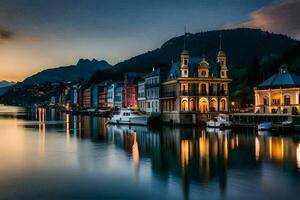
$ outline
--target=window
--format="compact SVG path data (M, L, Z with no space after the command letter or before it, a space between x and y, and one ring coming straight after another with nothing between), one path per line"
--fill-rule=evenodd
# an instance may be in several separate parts
M187 75L187 70L184 70L184 75Z
M269 98L265 97L263 99L263 105L265 105L265 106L269 104L268 99Z
M201 93L202 95L206 95L206 84L201 84Z
M281 97L281 95L277 93L278 94L273 94L271 98L272 98L271 103L272 101L272 106L281 106L279 105L283 102L280 101Z
M223 78L225 76L223 70L221 74L222 76Z
M130 116L130 113L125 112L124 111L123 116Z
M223 98L221 101L221 106L220 107L222 111L225 111L226 109L226 102Z
M188 102L185 100L183 100L181 104L181 111L188 111Z
M272 99L272 105L279 106L280 104L280 99Z
M187 63L187 59L184 59L184 65L185 65L189 64Z
M147 107L150 108L151 108L151 106L150 102L147 102Z
M290 96L289 95L285 95L284 98L284 104L286 105L290 105L291 104L290 100Z
M201 75L204 76L206 76L206 71L202 71Z

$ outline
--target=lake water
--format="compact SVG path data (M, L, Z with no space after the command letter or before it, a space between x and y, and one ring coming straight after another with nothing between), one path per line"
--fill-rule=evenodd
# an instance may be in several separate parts
M284 136L262 133L258 134L252 131L243 130L235 131L222 131L191 127L174 128L166 126L162 126L158 129L134 126L108 126L105 119L101 118L84 116L74 116L55 112L54 110L27 110L15 107L1 107L0 108L0 199L138 199L300 199L300 136L295 134Z

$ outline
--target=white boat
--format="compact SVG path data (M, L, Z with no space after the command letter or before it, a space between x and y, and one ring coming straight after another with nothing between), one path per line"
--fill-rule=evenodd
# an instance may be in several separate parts
M293 121L291 120L286 120L284 121L280 124L284 127L289 127L293 126Z
M221 128L230 128L232 124L229 120L229 116L224 114L219 114L218 116L213 119L206 122L206 126L208 127Z
M272 130L273 129L273 125L272 122L264 122L262 123L261 123L257 125L258 129L258 131Z
M137 111L130 109L125 109L123 108L119 110L114 112L113 112L112 116L108 121L109 124L116 124L141 125L147 125L149 116L138 111Z
M229 134L231 130L229 129L223 129L217 128L207 127L206 130L207 133L212 134L217 134L224 135Z

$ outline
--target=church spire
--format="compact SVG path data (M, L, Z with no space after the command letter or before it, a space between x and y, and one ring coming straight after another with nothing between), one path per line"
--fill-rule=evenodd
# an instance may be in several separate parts
M219 51L223 50L222 49L222 34L220 32L219 39Z
M186 25L184 25L184 41L183 50L186 50Z
M184 26L184 40L183 51L182 51L180 56L181 58L181 77L188 77L189 73L188 65L189 63L189 53L186 49L186 26Z

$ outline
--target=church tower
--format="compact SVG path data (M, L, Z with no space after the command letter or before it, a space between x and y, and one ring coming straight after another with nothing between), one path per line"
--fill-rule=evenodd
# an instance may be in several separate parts
M181 68L180 66L181 73L181 77L188 77L189 73L188 65L189 61L189 52L187 50L183 50L181 54Z
M186 49L186 32L185 30L184 37L184 45L183 52L182 50L180 57L181 55L181 64L180 69L181 73L181 77L188 77L189 75L189 69L188 67L190 55L188 51Z
M220 67L220 78L228 78L228 70L226 62L226 55L224 51L222 51L222 38L220 34L220 42L219 51L217 57L217 62L219 63Z

